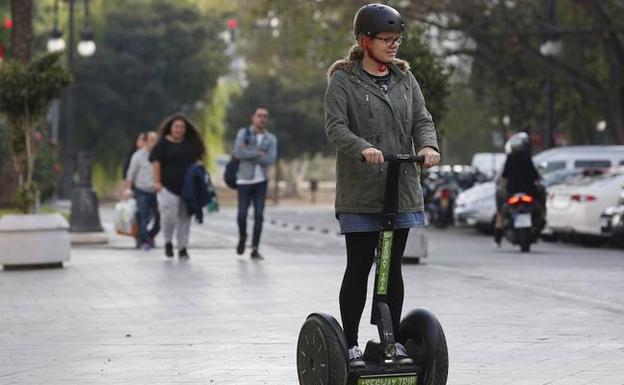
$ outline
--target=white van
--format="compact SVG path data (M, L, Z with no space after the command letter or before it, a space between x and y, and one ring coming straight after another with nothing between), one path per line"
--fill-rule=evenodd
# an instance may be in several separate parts
M473 155L471 163L471 166L490 178L492 178L496 175L501 171L506 159L506 153L480 152Z
M533 161L537 166L542 175L561 170L572 170L582 168L608 168L616 166L624 165L624 145L611 145L607 146L599 145L582 145L578 146L567 146L550 149L541 152L533 157Z

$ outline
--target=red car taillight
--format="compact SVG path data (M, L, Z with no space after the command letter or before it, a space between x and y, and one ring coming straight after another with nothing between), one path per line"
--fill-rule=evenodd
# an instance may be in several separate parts
M597 198L596 197L592 195L574 194L571 196L571 200L578 202L592 202L597 200Z

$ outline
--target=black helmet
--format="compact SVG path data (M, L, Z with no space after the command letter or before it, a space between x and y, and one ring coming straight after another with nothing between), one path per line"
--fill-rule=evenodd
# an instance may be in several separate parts
M382 32L392 32L403 33L405 30L405 25L399 12L395 9L389 6L381 4L368 4L359 9L354 18L353 27L353 31L356 37L360 35L373 36Z
M524 152L529 153L530 151L530 139L527 133L523 132L520 132L513 135L509 138L505 144L505 151L508 155L514 153L520 153Z

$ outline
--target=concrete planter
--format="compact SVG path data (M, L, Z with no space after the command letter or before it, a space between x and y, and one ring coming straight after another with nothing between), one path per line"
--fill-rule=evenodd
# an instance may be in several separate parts
M70 260L70 246L69 225L61 214L29 214L27 215L6 215L0 218L0 264L7 269L24 267L51 266L62 267L62 263Z

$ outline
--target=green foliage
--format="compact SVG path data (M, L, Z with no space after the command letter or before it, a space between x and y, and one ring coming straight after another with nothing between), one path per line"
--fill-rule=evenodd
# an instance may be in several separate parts
M195 120L202 129L203 138L206 145L207 151L206 158L204 162L209 171L216 171L216 156L228 152L224 143L225 133L225 122L228 106L232 97L240 94L240 87L236 82L222 81L217 87L214 92L210 103L197 113L197 119Z
M440 123L448 109L446 100L449 95L449 79L450 73L441 63L439 59L433 54L430 47L423 40L422 33L419 29L414 28L399 50L399 56L410 63L412 71L421 88L426 102L427 108L432 115L436 124Z
M36 120L42 116L47 110L51 101L60 96L61 92L71 81L71 76L59 63L59 54L47 54L33 61L27 66L20 63L10 61L0 66L0 113L4 114L11 126L18 122ZM23 129L23 127L14 127L18 129Z
M329 153L331 149L323 131L323 119L324 115L322 102L326 84L324 80L306 87L289 87L283 84L277 77L267 76L258 76L249 79L249 85L240 96L235 97L228 112L227 121L228 130L227 137L231 144L239 128L248 126L252 114L257 106L264 105L268 107L271 117L270 124L268 129L278 137L278 155L287 159L297 158L305 154L312 154L318 152Z
M15 200L16 205L22 212L28 212L33 208L37 194L37 181L32 177L46 178L40 173L36 173L37 155L41 147L38 142L44 140L43 130L35 132L38 127L52 100L59 97L62 91L71 81L71 76L59 63L59 54L48 54L38 58L27 65L16 62L8 62L0 66L0 112L5 118L8 124L8 138L9 149L18 177L18 189Z
M41 201L45 201L53 196L57 189L59 184L62 171L59 161L59 150L58 145L52 142L47 128L40 131L36 131L34 135L34 140L33 142L37 156L36 157L33 175L33 179L38 188L39 196Z
M118 191L116 191L119 187L119 183L118 181L122 179L122 172L121 168L116 168L112 173L106 170L103 163L94 163L92 170L92 183L94 191L101 197L113 196Z
M30 185L21 187L17 190L13 199L13 205L22 213L28 213L32 212L35 203L37 199L37 183L31 183Z
M460 84L453 84L450 88L450 95L448 99L449 110L441 125L445 132L441 145L443 163L449 164L469 163L474 152L482 152L501 151L502 149L492 147L492 129L497 129L488 121L487 110L483 108L470 87Z
M95 149L96 160L104 165L108 175L112 177L131 141L131 137L138 132L156 129L163 118L177 112L195 115L205 100L209 99L218 79L226 70L227 59L224 54L225 44L218 36L223 28L223 20L217 11L204 15L188 2L178 3L162 1L135 1L131 12L124 6L106 8L106 13L100 16L106 23L96 41L98 49L93 58L78 61L76 72L76 92L79 134L78 142L81 146Z
M599 120L607 120L607 133L614 142L624 143L624 41L621 32L622 26L620 21L624 18L624 4L613 1L556 1L556 29L562 32L556 36L562 47L561 53L552 59L552 74L549 70L549 58L540 53L540 46L549 38L546 28L549 24L546 1L538 0L525 0L520 7L518 2L494 2L487 0L476 0L472 2L448 2L444 4L436 0L425 0L422 7L429 12L428 19L443 20L444 27L437 29L441 45L453 39L459 43L451 50L470 57L470 85L487 114L493 117L507 115L511 117L510 131L526 130L544 138L547 131L547 85L550 80L554 83L555 119L558 133L568 138L567 143L596 143L600 141L594 127Z

